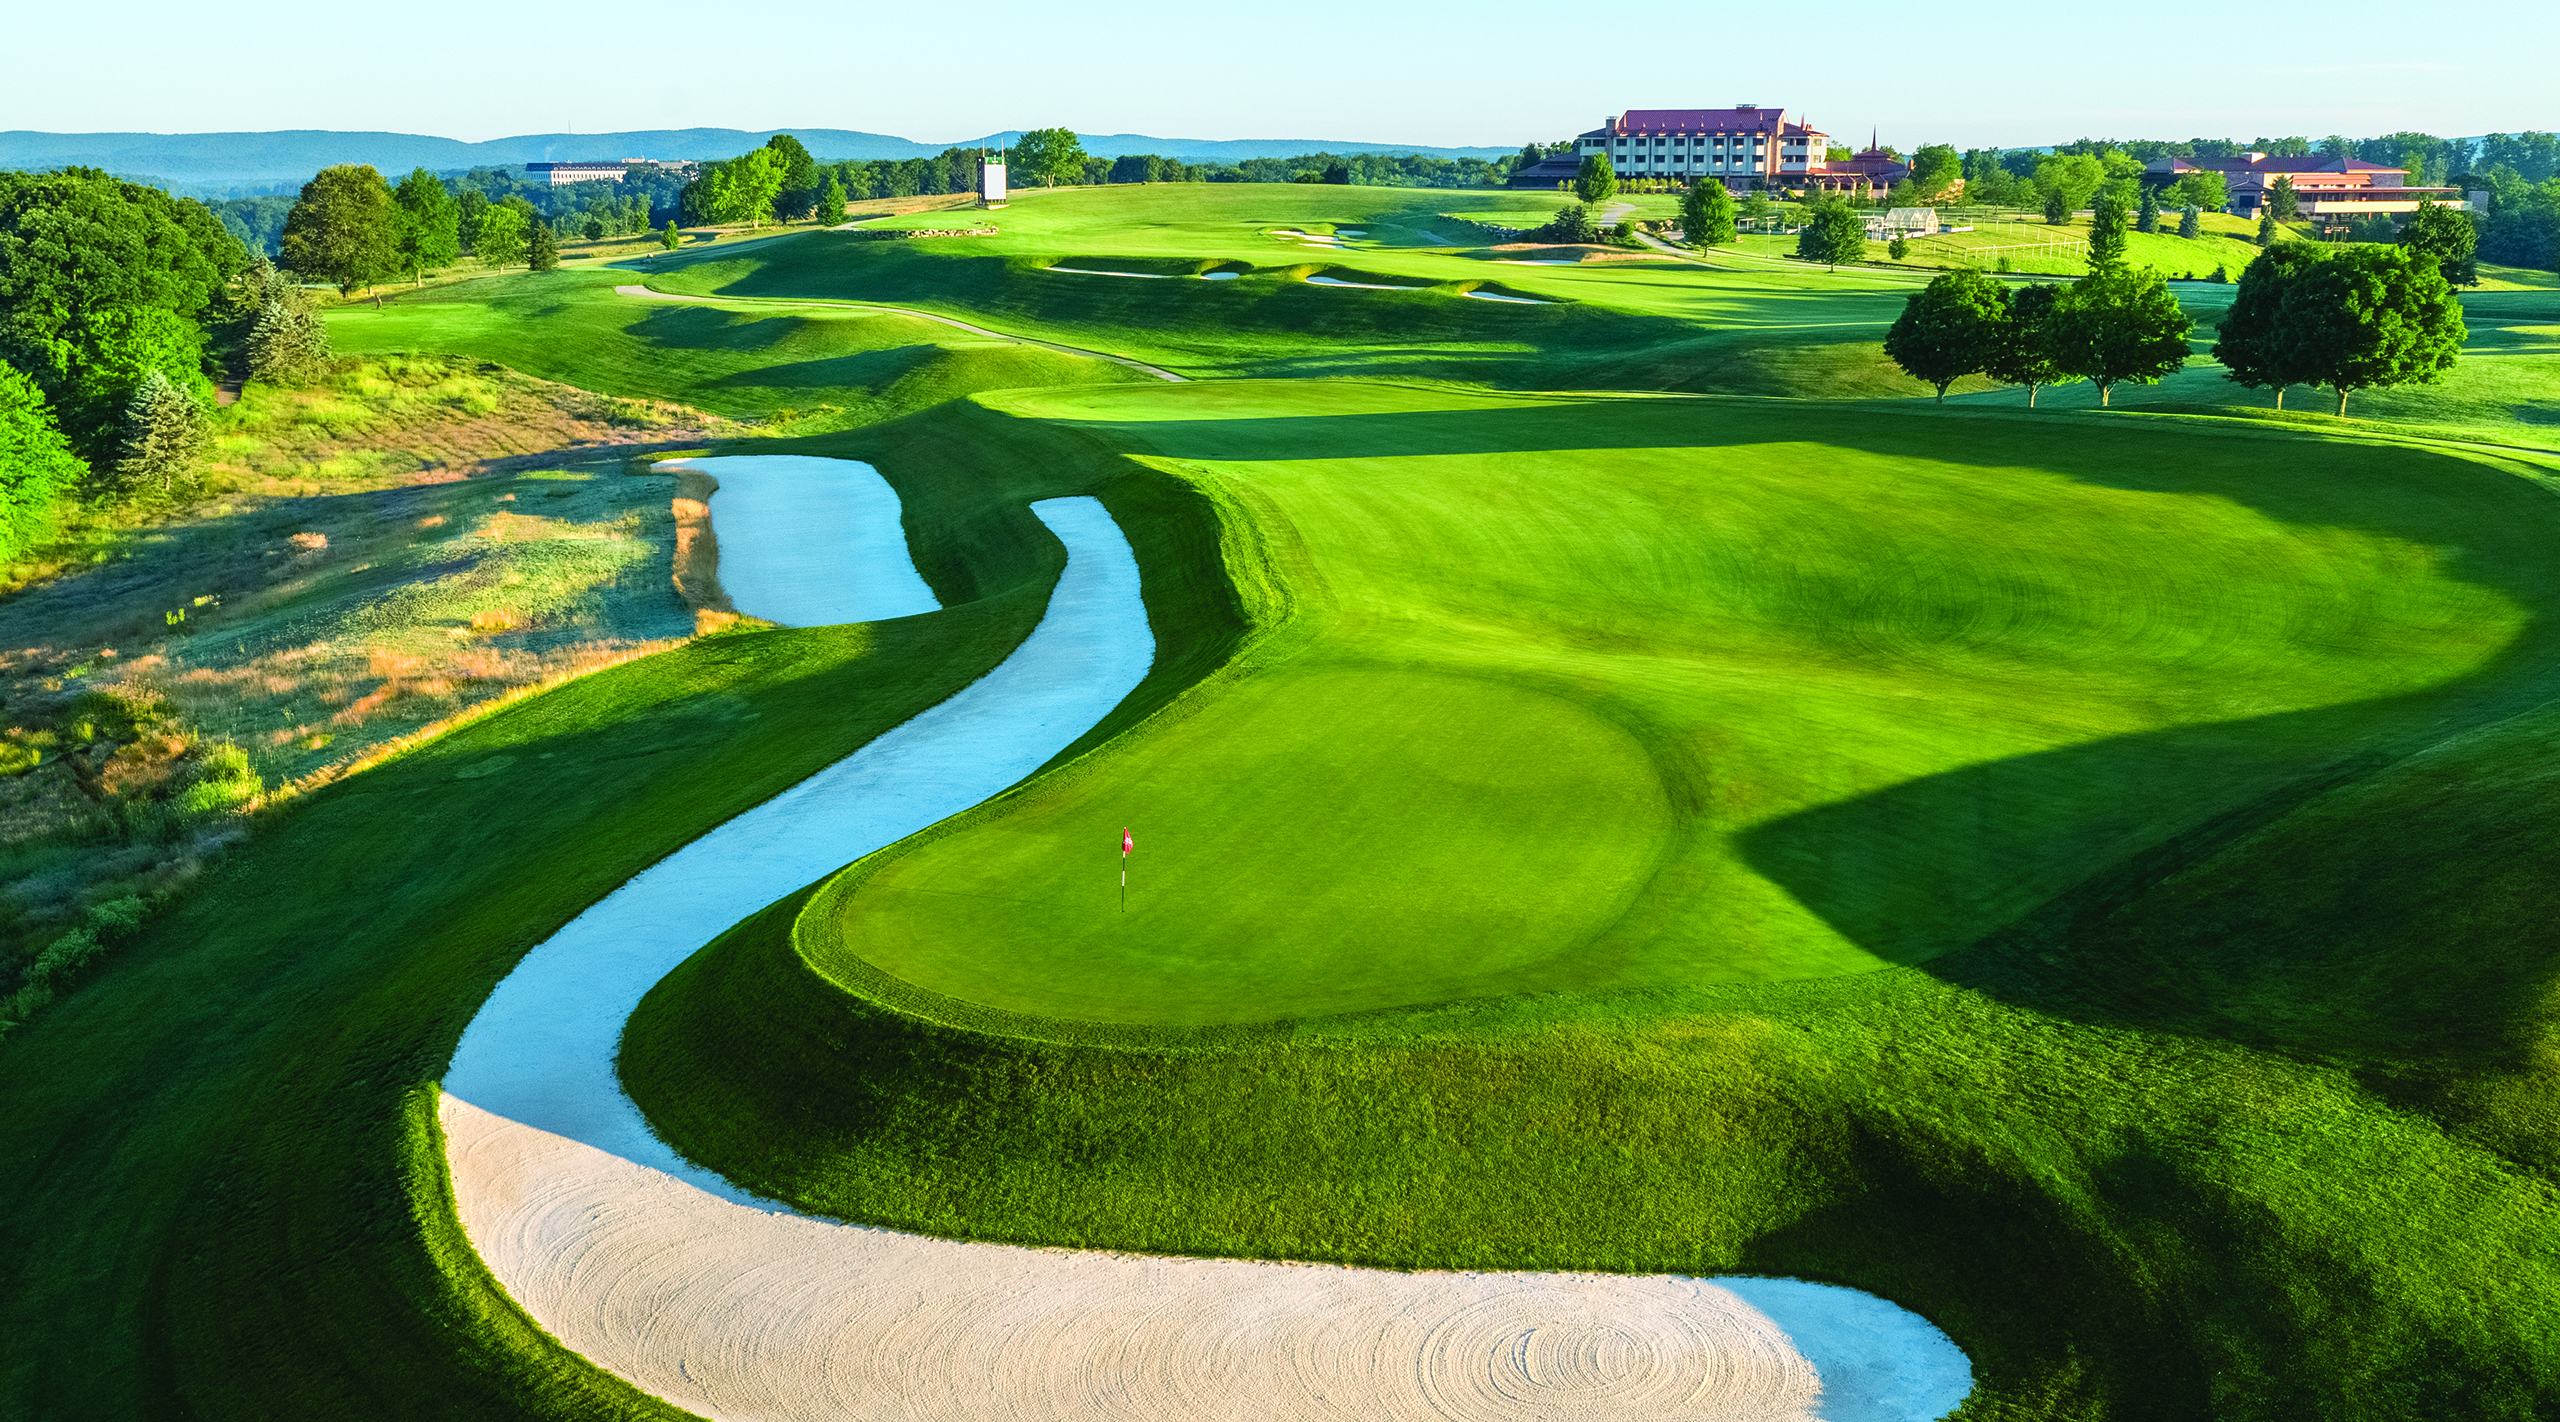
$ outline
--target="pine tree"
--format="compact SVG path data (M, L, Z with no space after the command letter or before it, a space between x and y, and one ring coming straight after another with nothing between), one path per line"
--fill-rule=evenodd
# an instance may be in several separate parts
M2142 189L2136 220L2136 230L2148 234L2158 233L2161 213L2157 190L2146 183Z
M660 244L664 250L673 251L680 247L682 240L676 221L670 218L660 236Z
M2263 248L2272 248L2279 239L2280 229L2271 207L2262 212L2256 236L2257 244Z
M325 372L332 357L326 326L298 291L291 296L275 295L268 299L246 342L250 378L266 384L293 386L309 384Z
M837 177L830 175L820 195L818 206L818 219L822 224L830 227L842 224L845 220L847 199L844 187Z
M2270 212L2277 222L2293 221L2298 216L2299 206L2298 195L2288 175L2279 175L2270 191Z
M2195 239L2201 236L2201 219L2200 210L2192 204L2182 210L2178 230L2178 236L2187 239Z
M2129 244L2127 216L2122 200L2112 194L2101 193L2094 199L2093 216L2088 241L2090 265L2093 271L2107 271L2124 265Z
M194 467L205 443L205 417L197 400L156 369L148 373L127 406L125 440L113 477L115 492L127 497L154 490L164 496L174 495L193 481Z
M539 273L556 270L559 265L557 237L548 221L537 218L532 224L528 255L528 266L531 271Z

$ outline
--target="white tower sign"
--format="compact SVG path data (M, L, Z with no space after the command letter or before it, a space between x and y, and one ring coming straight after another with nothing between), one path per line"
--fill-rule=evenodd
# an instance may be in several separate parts
M983 204L991 206L1006 204L1006 165L998 160L982 164L981 199Z

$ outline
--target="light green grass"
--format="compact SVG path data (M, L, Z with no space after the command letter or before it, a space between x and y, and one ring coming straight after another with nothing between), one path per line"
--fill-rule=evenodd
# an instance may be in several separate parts
M329 312L331 338L341 351L420 351L474 356L589 390L672 401L735 417L772 420L796 433L867 423L977 390L1145 379L1115 363L972 335L908 315L809 308L774 310L641 300L615 295L613 286L637 283L628 271L586 270L483 278L406 294L380 309L350 306ZM758 252L790 239L768 239L740 250Z
M2532 1418L2560 1397L2553 958L2540 928L2551 799L2555 497L2526 470L2387 445L2176 420L1830 408L1816 438L1779 402L1511 400L1400 388L1253 386L1006 396L838 441L891 473L916 509L1147 485L1035 449L1117 448L1216 501L1224 562L1258 641L1130 737L750 922L653 990L624 1036L623 1078L664 1136L748 1185L830 1214L966 1237L1424 1267L1775 1271L1868 1287L1944 1325L1976 1363L1968 1418ZM1655 942L1540 961L1543 983L1498 960L1526 938L1608 918L1628 838L1666 823ZM1715 933L1812 914L1870 962L1952 946L1921 964L1807 978L1779 932ZM932 450L984 441L1006 452L1004 487L937 495ZM1130 922L1169 902L1197 917L1114 934L1114 845L1122 822L1138 831ZM1160 635L1227 615L1195 576L1196 604L1150 602ZM1437 996L1401 1009L1379 985L1404 974ZM1787 982L1716 971L1754 956ZM1476 929L1466 943L1401 897ZM1493 985L1551 990L1447 1003Z
M1970 427L1955 459L1943 424L1843 411L1811 442L1788 407L1715 401L1508 399L1372 385L1235 385L1009 397L1004 404L1162 460L1291 532L1305 562L1289 586L1299 623L1216 701L965 831L924 839L866 869L845 949L915 985L1013 1011L1079 1019L1183 1023L1296 1016L1506 991L1763 980L1911 962L1972 941L2086 873L2398 727L2427 722L2495 666L2560 588L2539 571L2548 502L2525 485L2452 461L2349 446L2323 447L2323 469L2259 469L2267 447L2208 428L2110 429L1998 420ZM1754 829L1884 786L1972 766L2156 734L2182 749L2011 781L1875 837L1802 846L1803 864L1753 870L1742 849ZM1148 842L1129 912L1115 910L1110 848L1126 822ZM2435 512L2451 480L2475 513ZM2157 461L2151 477L2126 479L2128 456Z

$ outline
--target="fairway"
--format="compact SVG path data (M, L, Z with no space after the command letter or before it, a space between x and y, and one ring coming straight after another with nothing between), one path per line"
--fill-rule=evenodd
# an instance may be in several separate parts
M1003 396L998 409L1093 435L1174 471L1285 533L1263 644L1201 699L1027 792L877 858L829 896L842 920L833 948L929 991L1026 1015L1183 1025L1300 1016L1508 992L1766 981L1916 962L1975 940L2089 873L2330 762L2435 723L2455 704L2543 685L2539 659L2516 655L2560 594L2539 550L2560 528L2550 501L2526 485L2453 460L2337 445L2310 466L2257 443L2168 423L2090 434L1994 417L1961 426L1843 414L1810 440L1793 410L1760 402L1489 397L1390 385L1229 386ZM1112 870L1121 825L1140 842L1126 911ZM1888 817L1830 808L1886 792L1901 796Z

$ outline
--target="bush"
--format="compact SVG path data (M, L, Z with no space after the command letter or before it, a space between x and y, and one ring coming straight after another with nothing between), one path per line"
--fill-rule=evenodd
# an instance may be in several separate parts
M1897 235L1888 242L1887 247L1888 256L1895 261L1902 261L1909 253L1910 245L1904 237Z
M193 779L177 800L180 811L188 815L203 815L231 809L255 798L264 790L262 778L252 767L244 750L235 744L221 741L201 751Z

